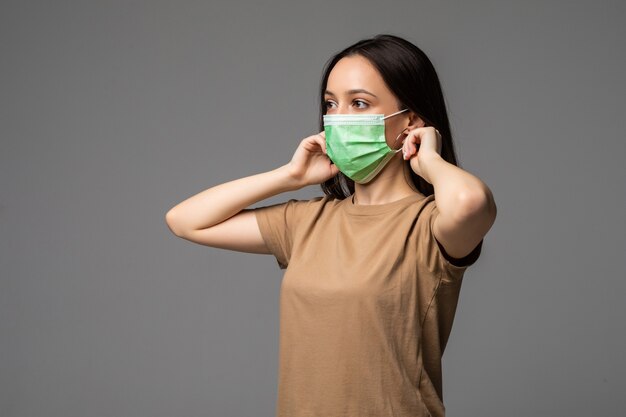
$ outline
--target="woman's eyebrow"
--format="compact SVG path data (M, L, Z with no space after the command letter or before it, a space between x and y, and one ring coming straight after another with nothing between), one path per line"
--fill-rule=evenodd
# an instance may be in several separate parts
M353 89L347 91L347 94L351 95L361 93L367 94L377 98L377 96L370 92L364 89ZM326 89L325 94L332 96L335 96L335 94L328 90L327 91Z

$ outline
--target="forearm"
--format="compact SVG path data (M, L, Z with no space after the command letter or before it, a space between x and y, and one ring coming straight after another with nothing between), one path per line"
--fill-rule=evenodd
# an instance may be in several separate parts
M289 176L289 163L273 170L238 179L217 185L199 193L183 201L169 210L166 216L168 226L174 231L195 230L204 229L219 223L231 217L252 204L280 193L295 190L301 187Z
M460 219L477 210L484 209L485 205L494 206L492 193L485 183L477 177L446 161L438 154L433 154L426 159L426 163L422 165L425 180L432 184L435 191L435 198L440 214L453 218Z

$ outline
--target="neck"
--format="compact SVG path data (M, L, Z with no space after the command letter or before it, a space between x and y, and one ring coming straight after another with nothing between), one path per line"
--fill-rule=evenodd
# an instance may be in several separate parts
M383 169L374 179L365 184L355 183L355 191L353 197L354 204L369 205L374 205L390 203L392 202L419 192L415 187L412 182L410 174L410 165L403 159L400 151Z

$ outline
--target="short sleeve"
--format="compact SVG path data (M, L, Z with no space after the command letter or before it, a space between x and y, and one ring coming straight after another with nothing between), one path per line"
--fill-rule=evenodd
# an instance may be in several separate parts
M297 223L301 210L306 200L301 200L291 199L286 202L255 208L254 211L261 234L269 250L275 257L278 263L280 269L286 269L290 260Z
M466 256L462 258L453 258L446 253L442 245L437 241L433 232L434 221L439 214L438 208L434 199L426 204L420 214L421 219L420 224L420 240L419 245L421 258L425 260L430 270L434 272L441 271L446 275L447 279L453 281L461 278L467 268L475 263L480 256L482 250L483 240L481 240L473 250Z

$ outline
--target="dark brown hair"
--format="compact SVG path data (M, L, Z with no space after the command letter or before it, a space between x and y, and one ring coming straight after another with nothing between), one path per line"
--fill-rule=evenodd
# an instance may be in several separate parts
M422 118L427 126L432 126L439 130L442 137L441 155L444 160L458 167L445 103L439 79L432 63L423 51L409 41L394 35L382 34L369 39L362 40L350 46L333 56L325 65L320 87L320 106L319 129L324 130L322 115L326 113L326 109L324 97L330 72L341 58L353 55L359 55L368 59L379 72L387 85L399 101L400 109L408 108ZM335 176L322 183L321 187L324 193L342 199L354 194L354 181L340 172ZM409 168L414 185L421 193L428 196L434 193L434 187L416 174ZM405 163L410 164L409 159Z

